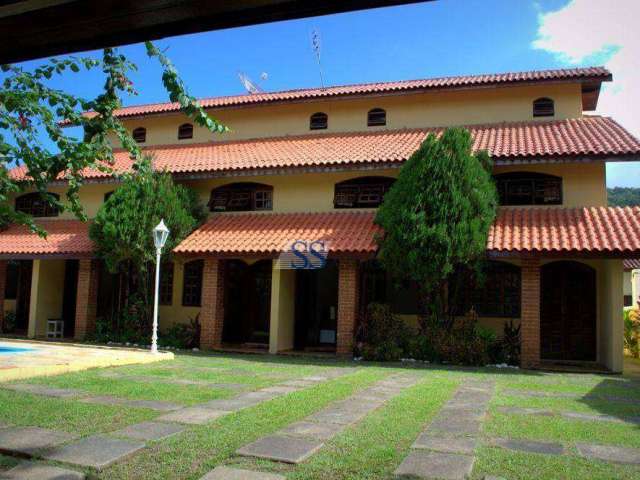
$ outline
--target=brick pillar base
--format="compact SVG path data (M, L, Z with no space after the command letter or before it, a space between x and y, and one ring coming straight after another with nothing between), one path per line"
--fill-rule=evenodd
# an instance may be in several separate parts
M200 341L200 349L206 349L220 348L222 341L222 334L224 318L224 261L216 259L208 258L204 260L202 284L202 297L200 315L201 332Z
M337 321L337 340L336 353L339 355L351 355L353 351L353 344L357 317L359 280L358 282L359 265L357 260L346 259L344 260L339 260L339 283Z
M525 259L522 261L521 278L521 365L524 368L537 368L540 364L540 303L541 299L540 292L540 263L538 259Z
M0 261L0 332L4 332L4 307L5 293L7 274L7 262L7 260Z
M79 262L76 305L74 338L77 340L84 340L87 334L95 332L97 304L99 268L98 261L89 259L81 259Z

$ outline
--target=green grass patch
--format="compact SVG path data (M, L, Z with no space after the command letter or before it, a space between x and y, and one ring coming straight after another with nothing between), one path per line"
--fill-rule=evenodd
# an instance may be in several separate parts
M531 454L500 449L484 447L477 450L473 475L473 479L481 479L486 475L500 476L512 480L556 480L560 479L595 480L640 479L640 470L636 467L589 460L573 456L558 456Z
M0 422L16 426L35 426L54 429L85 435L115 430L131 424L147 420L159 414L147 409L131 408L88 404L72 400L65 400L14 392L0 389Z
M632 404L611 402L602 400L554 398L527 398L523 402L523 397L517 396L510 396L502 394L495 397L493 401L493 406L502 406L536 408L561 412L567 411L594 414L605 414L617 416L621 418L636 416L640 416L640 403L636 405Z

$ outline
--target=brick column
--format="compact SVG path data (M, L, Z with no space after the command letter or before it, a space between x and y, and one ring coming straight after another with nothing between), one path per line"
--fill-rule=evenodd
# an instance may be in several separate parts
M523 259L521 271L521 364L522 368L534 368L540 366L540 303L541 299L540 290L540 264L539 259Z
M336 353L339 355L351 355L353 350L353 343L357 318L358 298L359 280L358 282L359 265L357 260L349 259L342 259L338 261L339 267L339 283L337 321L337 342Z
M4 307L5 293L7 274L7 261L3 259L0 263L0 332L4 332Z
M200 343L200 349L207 349L220 348L222 341L222 334L224 319L224 261L212 258L206 258L204 262L202 284L202 295L200 315L201 332Z
M96 323L96 318L98 287L99 267L97 260L85 259L79 260L76 304L75 321L75 329L74 336L76 340L84 340L87 335L94 332Z

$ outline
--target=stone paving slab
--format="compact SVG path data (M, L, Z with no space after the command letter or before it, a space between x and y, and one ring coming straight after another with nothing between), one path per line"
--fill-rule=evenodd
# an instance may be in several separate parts
M297 379L299 380L290 380L282 383L281 385L284 386L298 387L305 388L314 386L319 384L319 382L315 381L303 380Z
M329 423L323 424L304 421L300 421L289 425L281 430L280 432L287 435L308 437L320 440L329 440L344 430L345 426L339 424Z
M477 438L464 436L460 437L444 436L428 431L421 433L412 446L412 448L419 449L426 449L446 453L455 453L472 455L474 452L478 442Z
M227 467L223 466L219 466L200 479L202 480L285 480L284 476L271 473L266 473L249 470Z
M564 446L555 442L547 442L518 439L512 439L494 438L489 440L489 445L500 447L506 449L517 451L550 455L562 455L564 452Z
M261 391L270 393L285 394L296 392L302 390L298 387L288 386L277 386L269 387L261 389Z
M612 395L590 394L583 394L568 392L549 392L530 390L506 389L501 392L507 395L524 397L539 398L556 398L577 399L587 401L596 401L620 403L635 405L640 405L640 399L631 398Z
M13 468L0 474L0 478L10 480L83 480L87 477L83 473L50 465L31 462L23 462Z
M595 459L617 463L631 464L640 465L640 450L631 448L606 445L601 445L581 443L577 443L576 445L579 455L586 458Z
M330 409L326 409L315 413L307 417L308 421L320 423L331 423L343 425L347 425L355 423L362 419L368 413L363 411L357 412L340 410Z
M469 476L473 468L474 460L474 456L419 450L414 450L407 456L394 472L395 477L403 477L427 479L456 480L462 480Z
M159 416L156 420L164 422L172 422L195 425L201 425L206 424L216 419L229 414L231 412L225 411L220 411L202 407L200 406L195 406L191 407L188 407Z
M43 458L81 466L93 468L97 470L101 470L115 463L124 460L145 447L144 443L118 439L102 435L94 435L72 443L50 449L43 454Z
M111 406L120 406L126 404L127 400L117 397L109 395L93 395L88 397L80 399L79 401L85 403L90 403Z
M157 411L163 412L174 411L183 408L183 405L181 405L169 402L156 400L128 400L124 403L128 406L139 408L146 408Z
M244 384L217 382L200 380L166 377L150 375L138 375L113 372L105 372L99 375L105 378L130 380L138 382L156 383L180 385L197 386L235 390L240 390L248 386Z
M500 406L498 409L499 412L507 414L527 415L546 416L554 416L555 414L553 411L549 410L535 408L521 407Z
M235 452L240 455L261 458L295 464L302 462L323 446L323 443L314 440L275 435L259 438L258 440L240 448Z
M7 384L2 386L2 388L24 393L28 393L36 395L48 396L58 398L74 398L86 395L88 395L84 392L76 389L56 388L49 387L45 385L33 384Z
M200 407L221 411L233 412L255 405L255 400L249 399L229 398L231 399L215 399L208 402L197 405Z
M167 438L173 435L184 431L186 427L170 423L151 422L143 422L131 425L119 430L112 432L113 435L144 441L155 441Z
M13 455L28 456L32 456L41 450L46 448L53 447L77 438L77 436L69 433L36 427L12 427L6 429L0 430L0 452Z
M562 412L556 412L544 409L520 407L498 407L498 410L503 413L510 414L532 415L543 416L558 416L572 420L586 421L603 422L638 425L640 424L640 417L618 417L613 415L601 414L591 414L587 413L566 411Z
M480 431L481 421L475 418L458 417L446 416L447 417L437 416L428 427L428 431L437 432L449 435L477 435Z

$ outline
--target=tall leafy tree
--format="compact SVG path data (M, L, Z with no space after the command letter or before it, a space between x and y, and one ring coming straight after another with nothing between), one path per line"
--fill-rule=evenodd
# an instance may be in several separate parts
M113 135L138 163L142 158L139 147L115 115L116 110L121 107L123 96L137 94L128 75L137 67L114 48L105 48L100 59L84 57L70 57L62 60L52 59L31 70L17 65L0 65L2 71L0 87L0 218L3 223L12 222L25 224L44 235L29 216L15 212L9 200L11 195L34 190L62 210L68 208L80 219L86 218L77 193L83 182L82 172L86 167L109 172L113 158L112 145L108 138ZM225 132L227 128L209 116L188 92L171 61L150 41L145 44L148 57L159 60L162 70L162 81L171 101L179 104L184 112L198 124L214 132ZM102 92L93 99L85 99L50 86L50 80L56 76L77 74L82 70L101 70L105 79ZM61 178L69 182L65 203L46 193L50 184ZM27 180L17 178L8 172L17 165L24 168ZM81 127L83 134L79 136L69 133L65 126Z
M452 128L446 130L439 139L435 134L429 134L420 147L403 166L395 183L385 197L376 217L376 221L384 230L384 234L380 239L380 259L387 270L398 281L408 281L418 286L424 320L433 319L442 314L443 305L442 294L446 280L457 266L472 264L482 257L485 252L489 228L495 217L497 201L496 189L491 177L491 159L485 150L473 154L471 135L466 129Z
M173 248L201 223L207 215L195 192L182 185L175 184L171 175L165 172L154 172L151 167L151 162L146 159L141 162L137 171L127 176L122 183L100 208L90 227L90 237L96 245L96 255L105 262L107 269L112 273L122 273L126 279L128 287L127 297L132 294L147 307L150 305L151 284L154 269L155 251L152 235L153 228L163 219L170 230L170 234L163 250L163 259L169 257Z

